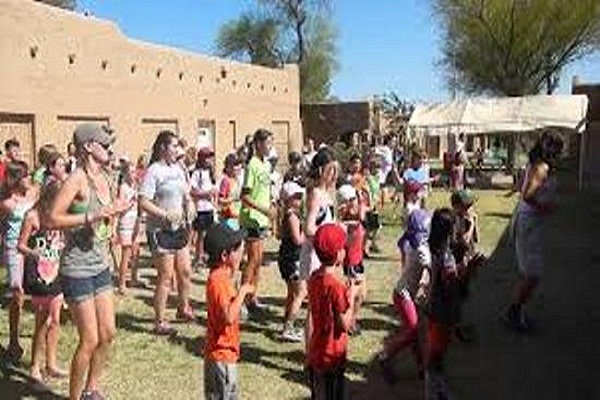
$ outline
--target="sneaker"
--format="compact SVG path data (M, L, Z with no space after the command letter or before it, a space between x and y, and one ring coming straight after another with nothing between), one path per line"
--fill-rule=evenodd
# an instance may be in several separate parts
M525 334L531 332L531 327L525 312L522 306L515 305L513 304L508 307L506 311L502 314L501 318L504 323L510 328L516 332L520 334Z
M250 312L257 311L263 311L268 309L268 305L263 303L257 298L255 300L248 303L248 309Z
M81 395L80 400L104 400L104 396L100 394L100 392L96 390L92 391L86 391L88 390L84 391L83 391Z
M298 343L303 341L303 333L292 328L286 328L281 332L280 337L282 341Z

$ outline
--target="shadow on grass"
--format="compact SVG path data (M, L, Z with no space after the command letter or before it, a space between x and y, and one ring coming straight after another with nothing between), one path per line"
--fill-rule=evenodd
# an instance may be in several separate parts
M29 375L20 369L18 369L6 362L5 349L0 347L0 395L3 400L14 400L26 398L33 398L43 400L62 400L67 398L53 392L50 388L31 379Z
M501 218L510 220L512 217L512 213L491 212L490 212L487 212L483 215L486 217L490 217Z

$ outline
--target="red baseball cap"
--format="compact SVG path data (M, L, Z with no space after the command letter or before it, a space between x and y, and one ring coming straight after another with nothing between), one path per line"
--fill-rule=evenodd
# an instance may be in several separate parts
M322 263L326 265L331 265L335 262L339 251L345 248L347 237L345 230L340 225L333 223L328 223L320 226L317 231L313 239L313 244L316 253Z

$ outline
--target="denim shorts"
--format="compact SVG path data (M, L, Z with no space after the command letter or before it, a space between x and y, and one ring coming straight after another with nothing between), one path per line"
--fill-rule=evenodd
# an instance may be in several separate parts
M94 276L88 277L78 278L61 275L59 278L62 286L64 297L67 303L72 304L77 304L113 288L112 279L109 268L106 269Z

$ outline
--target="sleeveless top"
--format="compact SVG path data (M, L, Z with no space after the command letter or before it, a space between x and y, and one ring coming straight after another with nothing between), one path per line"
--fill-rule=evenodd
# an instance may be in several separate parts
M289 263L297 263L300 259L300 255L302 246L295 243L292 237L289 226L288 220L291 214L295 214L295 211L288 209L286 212L286 223L284 223L282 227L281 240L279 250L279 261Z
M557 184L555 178L549 174L534 194L533 199L540 204L549 204L553 203L556 195L556 190ZM518 214L536 215L540 215L540 211L528 203L523 198L523 193L521 195L518 206ZM522 193L531 172L532 164L528 164L525 173L521 190Z
M61 293L61 286L57 278L59 269L60 253L62 246L61 235L60 231L52 230L39 230L31 235L28 241L28 247L37 251L40 256L38 259L28 256L25 257L24 281L24 289L26 293L35 296L55 296Z
M75 278L85 278L95 276L102 272L109 267L106 261L108 247L107 244L110 238L111 231L110 226L110 221L102 221L65 230L64 234L65 240L65 246L61 258L60 275ZM83 202L74 202L68 211L73 214L79 214L92 213L102 207L96 188L90 177L86 174L88 181L88 198L87 203Z
M304 243L301 249L300 260L300 268L307 272L306 277L310 276L310 274L320 266L320 261L317 256L312 242L312 238L307 238ZM323 224L335 222L334 209L333 205L329 196L326 192L319 189L315 189L320 200L320 204L316 219L316 224L317 228Z
M29 209L33 206L34 202L23 200L25 201L18 202L15 206L7 216L5 220L5 232L4 241L6 246L11 248L17 246L18 241L20 234L21 228L25 215Z

